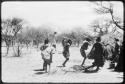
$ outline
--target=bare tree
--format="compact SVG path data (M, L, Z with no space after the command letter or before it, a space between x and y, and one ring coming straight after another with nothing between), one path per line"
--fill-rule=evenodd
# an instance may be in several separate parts
M92 24L89 26L94 29L93 30L96 34L97 32L99 36L104 36L102 35L106 34L110 32L108 31L110 26L112 25L110 24L107 20L105 24L102 23L106 21L101 20L103 21L96 19L98 20L94 20Z
M8 19L2 20L2 36L4 41L5 41L7 48L7 53L5 54L8 54L9 48L12 43L12 47L14 45L14 41L16 41L17 32L18 34L19 32L23 27L22 28L23 22L22 24L23 20L19 18L15 18L15 17L11 19Z
M73 28L70 32L66 33L67 32L62 32L62 34L58 34L57 38L58 42L61 42L63 38L63 37L67 37L71 39L73 43L72 44L79 47L79 44L83 42L83 40L87 37L91 39L92 37L89 33L85 32L81 27L75 27L77 28Z
M111 18L110 24L113 24L111 23L115 24L115 26L113 30L117 30L116 29L117 26L117 29L118 28L122 30L124 30L123 23L124 22L120 20L122 19L120 18L115 15L114 16L115 13L114 12L113 5L114 7L113 3L106 2L108 3L106 4L102 1L94 3L99 7L95 8L95 11L99 14L110 14Z

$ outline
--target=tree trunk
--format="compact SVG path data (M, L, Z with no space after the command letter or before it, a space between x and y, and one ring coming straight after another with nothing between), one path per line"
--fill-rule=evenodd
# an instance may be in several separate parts
M28 43L26 43L27 51L28 49Z
M20 47L18 44L17 52L17 56L20 57L21 54Z
M7 50L6 55L8 55L9 51L9 45L6 46Z

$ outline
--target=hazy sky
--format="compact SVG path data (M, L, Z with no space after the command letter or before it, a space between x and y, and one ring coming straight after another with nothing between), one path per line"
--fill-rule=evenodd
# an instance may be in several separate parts
M17 1L13 2L11 1L9 2L3 2L2 5L2 18L4 18L19 17L24 19L28 22L27 23L35 27L37 27L43 25L43 24L46 25L52 26L54 28L58 31L62 30L66 30L70 29L74 27L80 27L87 28L90 23L95 19L99 17L101 17L95 13L93 8L94 6L94 4L86 1L52 1L30 2L32 1L26 2ZM120 2L114 2L116 10L115 8L117 14L116 15L120 16L122 19L123 11L123 4Z

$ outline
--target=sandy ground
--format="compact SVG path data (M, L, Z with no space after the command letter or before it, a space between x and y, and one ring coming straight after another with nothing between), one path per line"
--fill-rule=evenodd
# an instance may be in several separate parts
M82 71L76 71L71 67L75 65L80 65L82 61L83 58L82 57L80 54L79 49L78 47L71 47L70 50L70 59L66 66L67 67L60 67L65 59L64 58L61 53L62 49L62 47L61 46L57 46L57 48L58 52L53 56L53 62L51 66L51 70L50 73L45 73L42 71L39 70L43 68L42 67L43 60L41 59L40 50L32 47L28 48L30 49L28 50L25 48L22 49L23 53L21 57L16 57L8 56L6 57L2 56L2 81L4 82L11 83L16 83L14 82L20 83L18 82L25 83L43 83L43 82L47 83L49 82L60 83L64 82L65 83L119 83L123 81L123 73L121 72L116 72L107 69L109 65L109 62L106 62L103 68L101 68L101 70L95 73L86 73ZM91 65L91 64L93 60L86 59L85 65ZM5 49L3 47L2 50L2 55L5 53ZM10 51L11 53L11 48Z

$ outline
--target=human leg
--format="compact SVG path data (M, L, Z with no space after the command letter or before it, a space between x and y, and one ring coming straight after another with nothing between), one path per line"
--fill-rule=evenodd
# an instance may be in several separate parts
M46 73L47 71L47 61L45 61L44 64L44 69Z
M65 65L69 59L69 53L70 52L66 51L62 53L64 54L63 55L65 58L66 59L62 65L65 67Z
M42 71L46 70L45 69L45 60L43 60L43 66Z
M69 59L70 58L66 58L66 59L63 64L64 68L65 66L65 65Z
M86 58L85 56L81 65L82 67L84 65Z
M82 56L84 57L83 61L81 65L82 67L85 62L86 58L86 55L84 49L83 51L80 51Z

